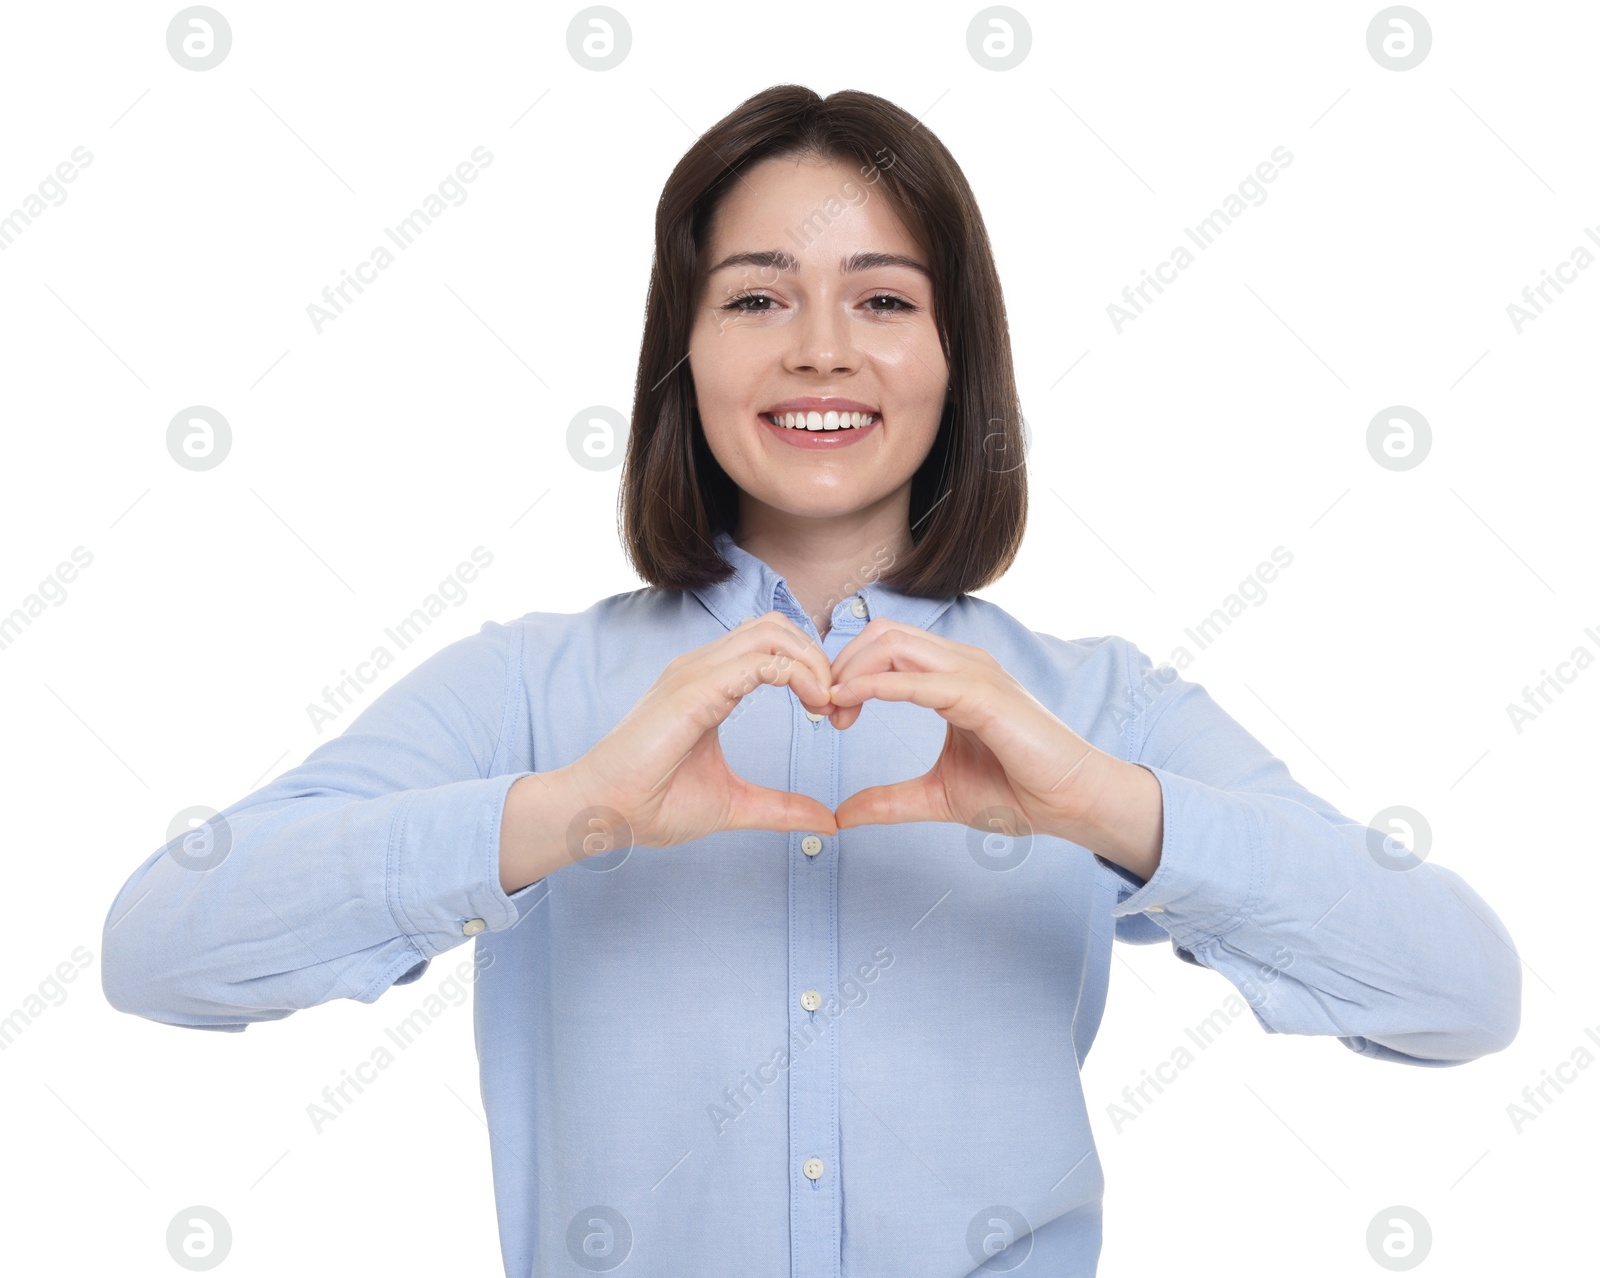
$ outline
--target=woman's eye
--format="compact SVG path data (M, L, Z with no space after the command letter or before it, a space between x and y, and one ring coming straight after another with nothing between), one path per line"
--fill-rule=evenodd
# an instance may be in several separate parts
M735 296L723 305L720 309L745 313L767 313L771 307L757 307L753 303L770 302L774 300L765 295L747 293ZM868 308L879 313L914 312L918 307L895 295L879 294L868 299ZM881 308L873 304L882 302L891 304L891 306Z

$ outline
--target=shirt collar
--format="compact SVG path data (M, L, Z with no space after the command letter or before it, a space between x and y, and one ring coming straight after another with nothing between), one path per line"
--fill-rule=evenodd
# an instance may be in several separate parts
M725 529L714 534L714 544L719 554L735 571L723 581L693 590L705 607L731 630L749 616L759 616L774 610L781 611L803 629L815 629L781 577L765 561L739 546ZM933 598L902 593L877 578L891 566L865 553L855 580L842 584L840 599L833 605L830 627L842 633L858 632L873 618L885 618L924 629L955 602L955 596Z

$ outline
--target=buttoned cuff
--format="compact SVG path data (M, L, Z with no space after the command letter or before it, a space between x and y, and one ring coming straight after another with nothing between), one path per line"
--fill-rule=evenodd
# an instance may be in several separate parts
M398 810L391 830L387 864L387 900L397 925L424 958L430 959L483 931L496 931L511 927L520 917L519 905L500 886L499 832L508 790L526 771L482 779L466 780L415 791Z
M1263 864L1260 815L1246 796L1223 791L1191 778L1146 764L1137 764L1151 772L1160 784L1163 809L1162 855L1153 876L1112 908L1114 918L1145 912L1185 948L1193 951L1238 926L1252 915L1261 896Z

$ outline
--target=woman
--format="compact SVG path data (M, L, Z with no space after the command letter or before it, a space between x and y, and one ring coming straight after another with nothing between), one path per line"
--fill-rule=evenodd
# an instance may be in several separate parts
M657 247L620 501L626 549L647 586L569 615L536 612L448 646L376 699L343 735L211 822L228 852L198 869L171 844L146 860L111 907L104 939L104 989L117 1008L176 1025L235 1030L341 997L371 1002L475 936L475 1025L506 1273L526 1276L633 1266L651 1274L967 1274L978 1267L1093 1274L1103 1185L1078 1074L1105 1007L1112 941L1161 942L1237 985L1268 1032L1329 1035L1367 1057L1425 1065L1453 1065L1506 1047L1520 1022L1520 961L1494 913L1450 870L1391 857L1392 844L1310 792L1196 685L1116 636L1064 642L967 593L998 578L1015 556L1026 519L1023 441L1000 290L982 221L962 172L925 126L880 97L783 85L754 96L705 134L671 174L657 212Z

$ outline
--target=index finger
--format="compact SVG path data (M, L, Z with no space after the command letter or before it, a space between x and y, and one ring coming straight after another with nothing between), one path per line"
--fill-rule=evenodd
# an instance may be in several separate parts
M831 684L837 685L861 675L911 669L928 673L952 673L959 669L965 654L957 650L965 647L916 627L882 618L870 622L841 649L831 664Z
M734 640L736 649L747 651L746 644L765 646L778 662L794 662L804 669L798 682L790 673L787 680L809 712L820 712L831 708L830 688L833 681L829 661L821 646L781 611L773 610L766 614L743 621L728 634L728 638Z

